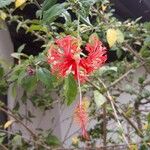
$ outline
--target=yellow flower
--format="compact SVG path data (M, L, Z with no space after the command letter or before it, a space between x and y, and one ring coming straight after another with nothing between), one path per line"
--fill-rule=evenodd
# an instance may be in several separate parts
M89 107L90 103L87 97L84 97L82 101L82 105L85 110L87 110Z
M76 136L72 138L72 144L77 145L79 142L78 136L77 138Z
M143 129L147 130L148 128L148 123L145 123L143 127Z
M138 150L138 146L136 144L132 144L131 143L130 148L129 150Z
M101 7L103 12L107 9L107 5L102 4Z

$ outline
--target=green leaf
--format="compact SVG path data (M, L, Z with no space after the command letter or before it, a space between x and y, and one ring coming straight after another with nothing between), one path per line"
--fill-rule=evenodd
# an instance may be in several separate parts
M10 4L13 0L0 0L0 8L4 7Z
M21 53L23 49L24 49L26 44L22 44L18 49L18 53Z
M150 113L148 113L147 118L148 124L150 124Z
M149 150L149 149L145 144L141 144L139 150Z
M25 71L24 67L18 75L17 80L17 84L20 85L22 81L27 75L26 70Z
M124 34L118 29L116 30L117 36L117 42L119 43L123 43L124 41Z
M15 98L17 96L17 92L16 89L17 91L17 86L16 82L14 82L12 88L12 96Z
M2 78L4 74L4 70L3 67L0 66L0 80Z
M39 25L32 25L28 28L27 32L38 31L48 32L47 28L45 26Z
M63 4L56 4L51 7L51 8L44 12L43 13L43 22L45 23L49 23L53 22L56 18L57 17L63 13L63 12L67 10L65 10L66 3L61 3Z
M98 91L96 91L98 90L94 91L94 100L96 104L97 108L99 108L106 102L106 98Z
M145 78L143 77L139 77L138 79L138 83L141 84L143 84L145 80Z
M116 53L118 58L122 58L121 57L123 54L123 50L119 49L117 49Z
M50 71L48 69L44 68L42 68L40 67L37 71L37 78L46 86L51 89L52 87L53 89L53 76L51 76Z
M28 76L23 79L25 80L22 80L22 86L27 92L31 92L35 89L37 84L37 80L36 76Z
M91 6L97 2L99 0L80 0L80 2L81 2L83 6Z
M118 68L116 67L104 66L100 68L99 71L100 75L102 75L106 73L110 73L117 72Z
M0 144L2 144L6 136L6 134L4 133L0 133Z
M12 140L13 145L16 146L22 146L22 137L19 135L15 135L13 139Z
M46 11L50 8L55 4L56 4L57 0L45 0L42 7L42 11Z
M80 15L81 22L82 22L87 25L92 27L92 25L90 21L89 17L86 17L86 18L82 15Z
M150 57L150 52L148 46L144 45L143 45L140 51L141 56L145 58L146 58ZM150 45L150 44L149 43L149 45Z
M28 58L28 55L21 53L12 53L11 56L17 59L20 59L21 57L22 56L26 58Z
M70 73L66 79L65 77L64 91L65 96L66 100L65 99L67 106L68 104L68 106L72 104L76 97L77 93L78 90L76 89L78 88L77 83L75 80L73 75L71 74Z
M60 144L60 142L56 136L49 134L46 139L46 144L47 144L51 146L59 146Z
M0 80L0 94L6 94L8 88L8 84L7 84L6 80L2 79L4 80Z
M42 10L40 9L41 10L37 10L36 13L36 18L40 18L41 20L42 16Z

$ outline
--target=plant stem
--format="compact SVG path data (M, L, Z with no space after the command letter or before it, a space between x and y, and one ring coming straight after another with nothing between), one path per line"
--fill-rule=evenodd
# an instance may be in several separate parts
M107 115L106 108L106 102L103 106L103 146L106 147L107 145L107 117L106 119ZM105 148L103 149L105 150Z
M108 91L109 90L105 87L107 86L103 87L106 88L107 92L107 98L109 101L109 103L110 101L113 108L115 110L115 114L116 116L117 112L126 119L128 123L132 126L140 137L143 138L143 134L142 133L134 124L125 114L121 108L119 107L121 109L121 113L117 106L113 101L113 99ZM97 90L101 92L101 90L97 85L92 82L91 83L88 79L87 82L91 85ZM118 119L118 114L117 117ZM119 124L120 126L120 121Z
M80 68L79 68L79 62L77 62L77 81L78 81L78 88L79 88L79 103L81 107L81 104L82 104L82 91L81 91L81 83L80 83ZM79 43L79 38L80 38L80 15L78 14L78 26L77 25L78 47L81 44ZM81 59L79 58L79 59ZM77 58L78 59L78 58ZM78 60L77 60L78 61ZM80 60L79 60L80 61Z
M16 135L20 135L22 139L27 140L27 141L32 142L40 146L45 148L45 150L51 150L49 149L51 148L46 145L36 140L35 142L35 140L29 139L26 137L17 133L14 133L10 131L0 129L0 133L1 132L11 135L15 135L14 136Z
M1 107L0 106L0 110L4 112L8 115L12 117L13 118L18 122L26 129L27 129L27 131L34 137L32 138L37 138L37 137L35 133L33 133L33 131L29 128L19 119L13 114L11 113L13 112L10 113L5 109Z

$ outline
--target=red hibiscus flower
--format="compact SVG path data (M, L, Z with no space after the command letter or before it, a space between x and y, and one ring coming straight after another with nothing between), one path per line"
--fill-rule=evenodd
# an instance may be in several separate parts
M80 52L81 51L78 45L78 40L75 38L70 36L66 36L65 38L59 39L54 42L57 44L51 44L50 48L48 52L48 63L51 64L52 68L52 73L56 73L59 76L64 77L70 73L73 73L76 78L77 74L77 65L80 60L80 57L77 56Z
M74 118L77 123L78 123L81 128L82 132L82 136L87 140L89 140L89 136L86 130L86 128L88 121L88 115L87 110L88 108L85 103L87 102L83 102L80 104L78 104L75 110L74 114Z
M87 43L85 48L88 52L88 54L86 57L82 57L81 59L80 55L82 51L80 47L80 45L81 41L78 39L69 35L63 38L59 39L56 40L55 43L51 44L50 48L48 52L48 63L51 65L52 73L56 73L58 76L65 77L70 73L73 73L76 80L78 75L80 79L80 81L84 81L90 73L91 73L97 69L103 64L104 64L107 58L106 52L106 48L102 45L102 43L97 37L94 33L90 38L89 43Z
M97 35L93 34L94 35L91 35L89 39L89 43L86 44L85 48L88 53L87 56L81 57L82 50L80 49L81 40L76 38L69 35L63 38L59 39L57 39L54 43L50 45L50 49L48 51L48 62L51 66L51 70L53 74L57 74L56 75L61 77L65 77L70 73L74 74L74 78L78 80L79 86L80 88L80 81L84 82L91 73L96 70L102 65L104 64L107 59L106 50L102 43L98 38ZM75 118L79 124L82 130L82 134L85 139L89 139L88 133L87 133L86 129L86 125L88 121L88 117L87 110L85 106L81 101L82 97L80 93L80 104L76 107L75 112Z
M107 59L106 51L106 47L103 46L101 41L98 39L96 35L93 35L89 38L91 39L89 43L87 43L85 48L88 52L89 53L87 57L85 58L83 57L80 62L80 66L82 66L85 70L87 75L88 74L89 74L96 70L101 66L103 65L101 64L104 64Z

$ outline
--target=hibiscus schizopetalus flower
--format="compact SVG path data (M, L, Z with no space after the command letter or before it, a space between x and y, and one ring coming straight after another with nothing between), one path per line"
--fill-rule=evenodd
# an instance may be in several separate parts
M51 70L53 74L54 73L61 77L66 77L69 73L73 73L76 80L77 78L77 74L82 82L83 81L94 71L97 70L100 66L104 64L107 59L106 51L106 47L104 47L102 43L94 33L93 35L91 35L89 39L89 43L86 44L85 48L88 53L88 55L84 57L81 57L82 51L81 47L80 49L81 44L81 40L69 35L65 37L58 39L55 40L55 43L54 43L50 45L50 49L48 51L48 62L51 66Z
M89 106L89 102L87 100L83 100L82 103L79 103L76 108L74 114L74 118L77 123L78 123L81 128L82 132L82 136L87 140L89 140L89 136L86 130L86 128L88 121L88 112L87 111Z
M107 59L106 51L106 47L103 46L102 42L101 42L96 34L92 34L89 39L89 42L85 45L85 49L88 53L87 56L86 56L82 54L81 43L81 39L78 39L69 35L60 39L56 39L55 42L50 45L50 49L48 51L48 62L51 66L51 70L53 74L55 74L59 77L66 77L69 73L73 74L75 79L78 80L79 87L80 87L80 81L84 82L90 74L99 68L100 66L104 64ZM79 88L80 90L80 102L77 106L75 110L74 116L76 121L77 121L80 126L82 130L82 134L85 139L90 139L86 130L86 126L88 121L88 118L87 107L83 101L81 101L81 89Z

